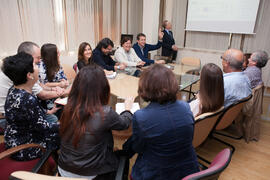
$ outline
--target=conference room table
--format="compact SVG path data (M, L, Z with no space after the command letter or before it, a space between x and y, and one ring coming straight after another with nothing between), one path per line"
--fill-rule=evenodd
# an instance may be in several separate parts
M136 97L138 96L137 89L138 91L138 86L139 78L123 73L118 73L114 79L109 79L110 88L111 90L111 94L115 96L119 99L124 99L128 97ZM197 67L185 65L175 64L170 64L168 65L174 68L172 70L176 76L177 80L178 80L179 86L180 91L190 86L198 81L200 77L196 75L188 74L184 74L189 71L197 68ZM164 66L168 66L167 64Z
M147 103L143 102L143 100L138 97L138 88L139 78L123 73L118 73L114 79L109 79L110 88L111 90L111 95L110 104L114 110L115 108L115 104L119 102L124 102L124 99L128 97L137 97L134 102L139 102L141 108L147 105ZM198 67L176 64L170 64L168 65L173 66L172 72L173 71L177 78L179 83L179 87L180 91L186 88L199 81L200 77L196 75L188 74L185 73L189 71L195 69ZM126 140L126 139L132 135L132 127L130 126L127 130L119 131L113 131L113 135L115 140L116 140L116 138L118 143L114 146L121 150L122 143Z

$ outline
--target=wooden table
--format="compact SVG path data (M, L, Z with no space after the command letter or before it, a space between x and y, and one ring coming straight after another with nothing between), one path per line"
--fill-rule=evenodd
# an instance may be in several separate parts
M125 74L126 73L118 73L115 79L109 79L109 82L111 90L111 94L119 98L120 99L124 99L131 96L136 97L138 96L137 89L138 91L138 86L139 78ZM175 64L169 64L169 65L174 67L173 71L175 75L180 77L182 75L191 70L193 70L197 68L197 67L185 65Z
M122 73L118 73L115 79L109 79L110 88L111 90L111 94L115 96L120 99L124 99L128 97L136 97L138 96L137 89L138 91L138 86L139 78Z

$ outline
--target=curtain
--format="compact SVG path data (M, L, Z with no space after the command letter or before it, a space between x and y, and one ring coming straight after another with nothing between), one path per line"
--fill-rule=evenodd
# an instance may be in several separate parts
M0 32L0 57L2 58L9 55L15 54L20 43L24 41L32 41L41 46L45 43L55 43L60 51L71 54L76 54L80 43L86 41L94 48L99 41L104 37L108 37L112 39L116 46L120 44L121 33L131 33L135 35L141 31L142 27L142 5L143 0L1 0L0 13L0 21L1 25ZM124 19L133 20L131 21L124 21Z

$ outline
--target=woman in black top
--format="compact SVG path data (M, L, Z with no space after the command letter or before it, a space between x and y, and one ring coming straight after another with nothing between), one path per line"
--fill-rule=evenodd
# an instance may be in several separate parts
M84 42L80 44L78 52L78 56L77 67L80 71L81 69L81 68L87 65L91 62L92 53L92 49L89 43L85 42Z
M96 65L90 65L81 69L76 77L69 95L67 104L64 109L60 122L61 148L60 146L59 164L58 169L61 175L62 176L69 177L93 179L110 179L114 176L118 166L118 159L113 150L114 143L113 142L112 130L123 130L129 127L133 115L129 111L131 108L134 100L130 98L125 102L125 107L126 111L122 112L121 115L117 114L108 104L110 96L110 87L108 81L102 68Z

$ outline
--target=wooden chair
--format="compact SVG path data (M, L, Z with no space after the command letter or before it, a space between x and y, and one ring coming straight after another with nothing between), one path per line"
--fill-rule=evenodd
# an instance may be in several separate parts
M192 144L195 149L201 145L207 138L211 133L220 116L222 115L223 111L223 106L221 109L215 112L205 113L200 115L195 118L194 133L193 140ZM211 163L207 160L198 155L198 158L210 164Z
M37 174L37 172L18 171L17 171L14 171L9 177L10 180L46 180L87 180L83 178L75 178L61 177L46 175L41 174ZM127 177L123 177L125 165L127 159L125 156L121 156L119 162L119 167L118 167L116 175L115 180L120 180L127 179Z
M185 57L181 59L180 64L182 65L193 66L194 68L194 69L187 71L186 74L200 75L201 66L201 62L199 58L191 57ZM189 94L189 101L191 97L191 95L192 93L194 98L195 94L195 93L197 90L192 91L192 86L193 86L192 84L189 88L189 90L183 90L184 92L188 92Z
M240 123L241 127L239 127L239 130L243 132L243 136L246 142L250 142L248 141L254 140L258 141L260 136L260 126L261 116L263 109L263 98L264 88L264 84L260 84L252 90L252 97L244 106L242 112L242 116L240 116Z
M9 179L12 180L38 180L36 179L41 180L85 180L87 179L79 178L75 178L61 177L51 176L39 174L25 171L17 171L12 173Z
M154 58L154 60L164 60L166 64L168 63L172 63L172 58L170 57L163 56L159 55L155 55Z
M62 67L67 78L69 82L71 82L75 79L76 75L76 73L73 68L73 67L67 64L62 64Z
M241 137L237 137L231 136L217 131L223 130L231 125L233 122L237 117L241 111L244 105L247 101L251 99L252 95L251 93L251 95L225 108L223 113L220 117L214 129L216 130L213 132L211 137L212 137L216 140L232 148L232 153L234 153L235 149L236 148L232 145L226 142L221 140L213 135L213 134L217 134L232 138L237 139L241 139Z
M201 67L201 62L199 58L191 57L185 57L183 58L182 58L180 62L182 66L183 65L194 66L194 70L191 70L186 73L188 74L194 74L199 75L199 74Z
M77 75L79 73L79 69L77 63L74 63L73 68Z
M12 172L21 170L26 171L38 172L44 164L46 162L48 162L46 172L47 173L51 172L52 170L56 168L56 164L53 158L51 157L52 151L46 151L41 145L37 144L26 144L20 145L16 147L5 150L4 143L0 143L0 165L1 169L0 174L0 179L8 179L8 178ZM41 158L33 159L35 160L23 161L17 161L9 157L11 155L19 151L28 148L40 148L44 153L44 154Z

